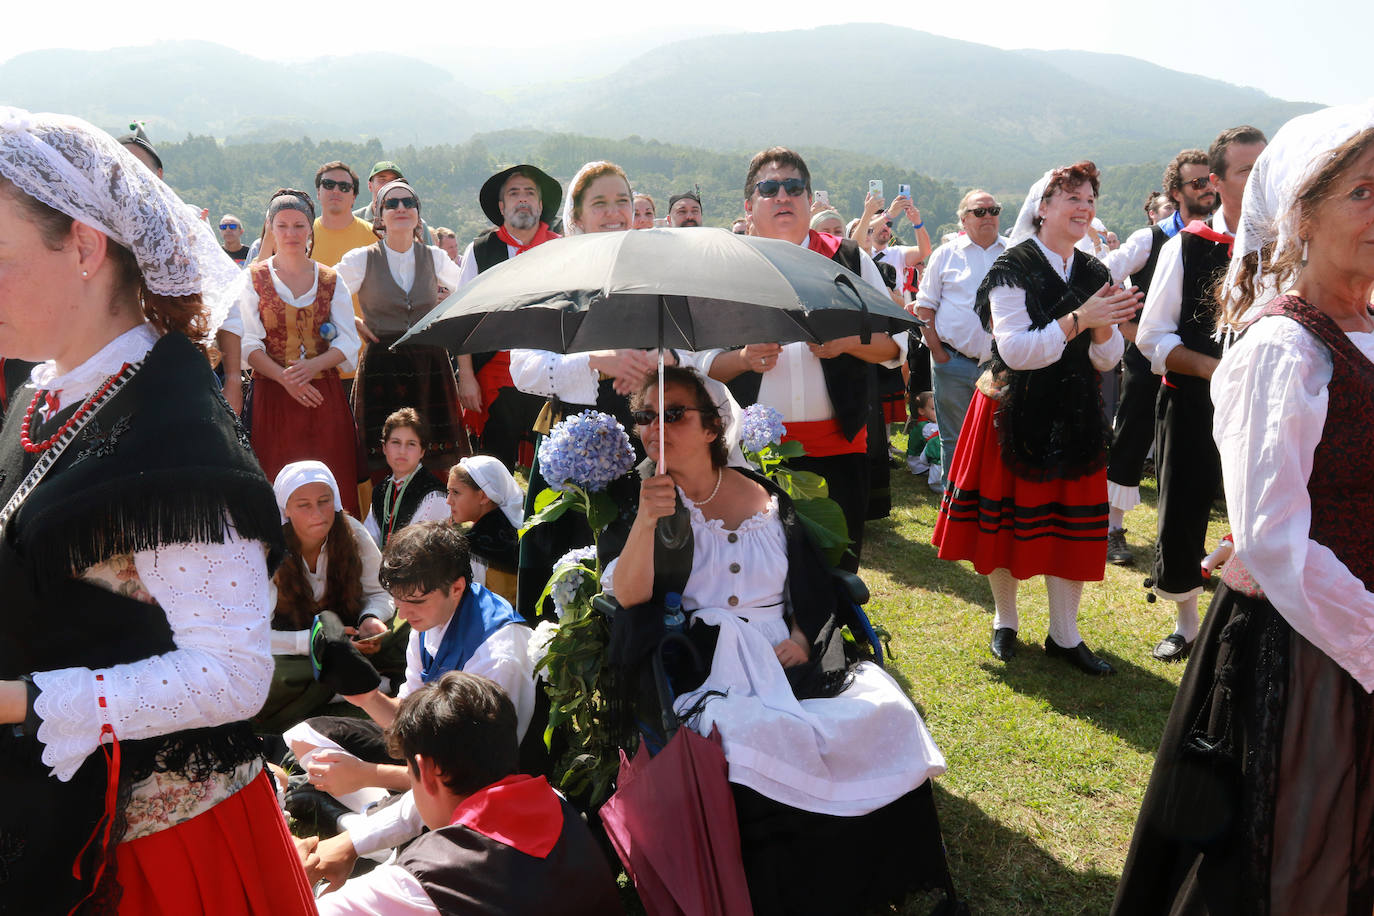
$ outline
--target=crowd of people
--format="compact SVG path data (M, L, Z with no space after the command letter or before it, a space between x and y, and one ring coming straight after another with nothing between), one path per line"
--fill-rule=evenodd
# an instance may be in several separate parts
M1173 157L1143 208L1149 224L1121 240L1095 217L1102 175L1088 160L1052 167L1029 189L1006 234L998 197L974 188L958 204L958 229L934 245L906 188L889 202L875 186L851 221L829 203L796 150L765 148L745 166L737 234L789 241L834 262L912 313L912 331L684 352L639 350L451 352L398 340L485 273L566 235L704 226L700 191L673 193L663 210L614 162L590 161L564 183L528 162L493 173L477 198L492 227L468 243L424 220L420 185L387 160L361 175L341 160L320 165L311 192L283 187L266 201L260 236L249 247L234 213L213 224L162 181L164 163L142 128L116 139L75 118L0 108L0 400L0 579L12 593L14 639L0 643L0 770L14 800L0 810L0 912L260 913L620 912L611 862L578 808L553 790L536 624L556 619L545 589L558 558L594 540L576 512L521 532L545 486L538 455L560 419L594 408L629 430L640 471L612 483L603 590L618 602L613 651L646 659L670 594L707 666L672 704L688 727L720 741L733 790L755 912L851 912L941 884L944 862L931 784L947 762L903 687L840 634L849 609L790 497L740 456L740 411L771 406L799 451L788 467L824 477L849 536L840 569L863 570L865 522L889 513L892 466L917 473L939 503L933 542L942 561L970 561L993 595L988 651L1003 664L1020 664L1019 581L1043 576L1050 610L1043 655L1092 677L1114 672L1077 629L1082 585L1136 559L1124 526L1151 461L1160 492L1151 595L1174 603L1175 626L1152 651L1159 663L1188 662L1134 834L1114 912L1370 912L1374 907L1373 554L1354 519L1371 495L1367 408L1374 400L1374 109L1365 104L1300 116L1273 137L1243 125ZM1217 565L1206 536L1214 501L1224 495L1233 551L1204 621L1197 600ZM665 544L657 524L686 509L686 543ZM905 420L906 449L891 447L890 427Z

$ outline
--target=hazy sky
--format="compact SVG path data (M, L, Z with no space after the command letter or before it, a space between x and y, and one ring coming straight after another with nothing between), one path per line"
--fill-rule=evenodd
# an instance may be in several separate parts
M1374 47L1374 1L1350 0L1158 3L1147 0L1098 0L1097 4L985 0L981 2L889 3L858 10L845 4L808 2L750 7L735 0L694 0L672 3L621 0L495 5L417 0L398 5L342 0L324 4L189 3L184 0L144 0L121 6L106 1L70 0L62 5L59 30L50 7L39 3L9 3L0 37L0 61L30 50L60 47L94 49L172 39L209 39L258 56L289 55L297 59L380 48L403 54L452 47L551 49L566 60L569 77L605 73L659 42L720 31L801 29L864 18L1004 48L1077 49L1135 56L1169 68L1256 87L1281 98L1328 103L1351 102L1374 96L1374 80L1367 65ZM399 26L380 28L386 8L397 11ZM900 44L874 48L873 54L902 54ZM488 10L521 10L524 16Z

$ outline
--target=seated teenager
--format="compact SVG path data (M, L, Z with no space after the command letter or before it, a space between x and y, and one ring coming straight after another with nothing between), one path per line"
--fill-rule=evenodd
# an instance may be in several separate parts
M321 714L338 693L337 684L317 680L311 661L311 629L316 616L322 612L333 613L358 652L381 660L389 654L382 651L394 612L391 600L377 579L382 555L360 524L343 510L340 491L331 471L320 461L299 461L284 466L273 482L288 552L274 576L276 600L272 621L273 680L269 695L254 723L260 731L276 734L309 717ZM399 677L403 667L383 665Z
M623 912L616 885L604 856L578 812L540 777L516 775L518 751L516 713L511 701L492 680L462 672L449 672L436 682L419 689L403 702L387 735L392 755L403 760L417 809L431 831L406 849L393 864L383 865L318 900L321 916L353 914L490 914L504 916L598 916Z
M527 646L532 632L505 599L473 582L467 539L448 523L427 522L409 526L393 536L383 553L380 580L394 600L398 616L411 625L404 685L395 699L376 690L344 697L369 715L371 721L321 716L289 730L285 737L297 759L303 763L311 785L341 800L368 786L404 791L410 787L405 764L387 751L382 731L391 725L404 698L451 670L479 674L494 680L513 701L518 719L517 736L524 737L535 707L535 680ZM345 832L321 843L319 855L330 877L346 876L358 854L373 854L419 835L425 826L412 797L405 797L365 817L344 815L339 821Z
M687 633L711 661L704 682L675 699L675 709L690 727L707 736L718 727L739 812L745 865L756 912L852 912L866 909L854 895L872 894L869 904L887 900L936 877L919 875L920 848L939 837L928 781L945 770L945 760L897 682L875 664L847 659L838 620L843 609L823 557L809 540L789 498L767 479L729 465L723 413L730 408L725 391L714 400L701 376L692 370L668 369L661 426L656 383L650 381L634 399L634 419L649 458L665 455L667 473L643 480L638 510L618 558L608 566L602 586L624 606L615 626L646 630L650 637L626 640L652 646L663 627L662 595L677 591L690 622ZM673 514L680 499L690 514L690 539L675 551L655 535L657 520Z
M472 524L466 533L472 557L473 581L495 592L514 604L518 569L519 540L518 531L524 520L523 504L524 495L514 477L497 458L479 455L463 459L450 470L447 493L451 521L455 524Z
M410 524L426 521L444 521L449 515L443 482L420 465L429 446L430 431L415 409L406 407L391 413L385 420L382 431L382 452L390 472L382 484L373 489L370 507L364 526L378 547L384 547L391 535Z

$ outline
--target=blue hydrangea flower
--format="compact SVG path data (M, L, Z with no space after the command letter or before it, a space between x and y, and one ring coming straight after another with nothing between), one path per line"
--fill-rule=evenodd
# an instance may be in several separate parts
M782 414L773 407L763 404L754 404L744 410L741 425L741 447L745 452L757 453L769 445L780 443L786 431L782 421Z
M626 431L613 417L601 412L587 410L566 418L555 426L540 447L539 460L540 471L551 489L567 492L575 485L592 492L601 491L611 482L629 472L634 465L635 455Z
M591 571L585 564L595 563L596 548L590 546L571 550L561 557L554 565L555 570L571 564L583 564L578 568L565 570L553 585L550 595L555 607L556 616L561 620L567 608L576 600L585 580L590 576Z

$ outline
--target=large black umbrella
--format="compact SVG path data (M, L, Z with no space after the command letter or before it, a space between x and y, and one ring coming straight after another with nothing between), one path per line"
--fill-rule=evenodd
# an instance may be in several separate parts
M521 347L566 353L608 348L672 348L698 350L762 342L823 341L867 331L897 333L919 323L884 294L833 261L794 243L735 235L723 229L692 228L643 230L581 235L545 243L487 271L450 297L399 341L441 345L456 353L484 352Z

